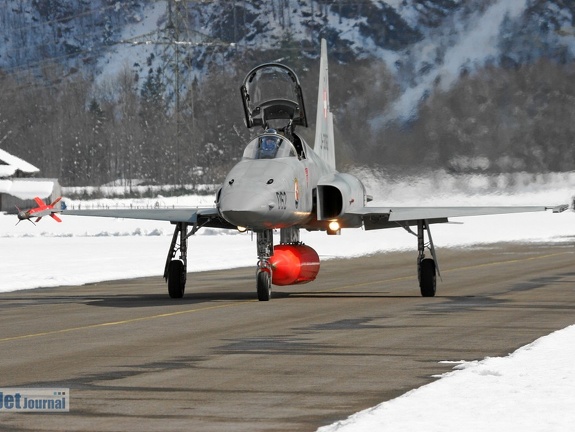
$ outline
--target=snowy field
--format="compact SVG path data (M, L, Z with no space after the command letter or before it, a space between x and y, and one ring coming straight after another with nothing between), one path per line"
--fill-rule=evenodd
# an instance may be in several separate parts
M571 366L575 353L575 325L543 338L505 358L494 358L462 363L454 359L444 359L454 363L454 371L435 382L330 426L321 428L321 432L334 431L400 430L404 432L415 431L478 430L503 431L515 430L530 431L571 430L575 421L575 369ZM155 275L161 276L173 229L168 222L86 218L63 215L61 225L47 217L35 226L25 221L16 226L17 216L0 214L0 292ZM430 180L406 179L398 183L367 174L366 188L375 198L373 205L554 205L571 202L575 193L575 173L540 177L502 178L467 177L463 180L440 174ZM575 215L572 210L559 214L548 212L452 219L459 224L432 225L433 238L441 261L441 248L507 241L574 243ZM416 238L399 228L379 231L344 230L341 236L302 232L302 241L316 249L322 260L338 257L352 257L374 253L416 249ZM256 266L256 244L250 234L206 229L198 232L189 242L190 272L244 266ZM102 200L87 202L66 201L69 207L108 206L213 206L213 197L187 196L189 197L130 200Z

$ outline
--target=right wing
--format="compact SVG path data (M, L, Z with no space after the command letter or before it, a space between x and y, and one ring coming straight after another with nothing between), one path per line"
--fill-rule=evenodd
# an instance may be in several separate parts
M439 223L448 222L448 217L459 217L489 215L535 212L550 210L554 212L560 212L565 210L567 206L562 205L549 207L543 206L500 206L466 207L364 207L351 213L359 216L363 219L365 230L389 228L416 224L418 220L425 220L429 223Z

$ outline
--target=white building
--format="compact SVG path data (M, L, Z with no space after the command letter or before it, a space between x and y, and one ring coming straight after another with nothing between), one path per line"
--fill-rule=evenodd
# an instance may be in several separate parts
M21 208L35 207L36 205L33 200L36 196L50 202L60 196L61 192L59 183L57 179L46 179L31 177L40 172L37 167L1 149L0 150L0 211L15 212L17 206Z

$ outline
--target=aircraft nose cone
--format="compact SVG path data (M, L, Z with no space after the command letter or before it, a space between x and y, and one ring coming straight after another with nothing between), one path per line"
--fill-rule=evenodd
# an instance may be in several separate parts
M265 226L270 213L276 206L275 201L271 199L275 197L275 192L271 193L264 190L253 191L237 189L221 197L219 206L220 212L227 221L237 226L252 227L256 227Z
M279 200L285 200L286 190L293 190L294 175L291 168L282 163L274 161L258 161L242 161L232 169L223 186L218 201L218 208L222 216L231 224L256 229L271 228L276 227L283 221L285 209L285 201L282 207Z

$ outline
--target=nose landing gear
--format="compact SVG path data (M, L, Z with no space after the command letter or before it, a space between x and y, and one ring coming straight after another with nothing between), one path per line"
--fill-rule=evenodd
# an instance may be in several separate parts
M270 264L270 259L273 254L273 230L265 230L256 232L257 238L257 247L258 261L256 275L256 281L258 300L261 301L268 301L271 299L272 291L272 268Z

